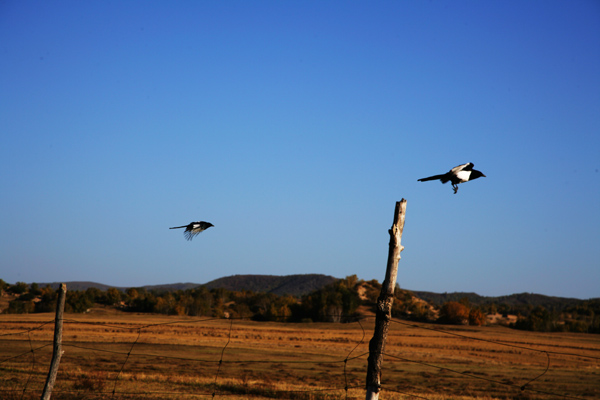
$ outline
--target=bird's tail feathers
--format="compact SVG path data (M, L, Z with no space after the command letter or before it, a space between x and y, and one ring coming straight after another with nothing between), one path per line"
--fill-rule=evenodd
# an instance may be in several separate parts
M440 174L442 175L436 175L424 178L418 179L418 181L422 182L426 181L437 180L442 180L443 184L444 182L445 174ZM448 179L446 179L446 181L447 183Z
M185 228L188 226L186 225L187 226L172 227L168 228L170 229L174 229Z

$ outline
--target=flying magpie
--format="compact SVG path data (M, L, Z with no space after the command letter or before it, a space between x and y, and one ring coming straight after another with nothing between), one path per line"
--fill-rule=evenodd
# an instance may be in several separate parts
M182 226L168 228L173 229L185 228L184 235L187 240L191 241L193 237L197 235L203 231L215 225L208 222L202 221L192 222L190 224Z
M482 177L486 177L482 172L473 169L474 165L473 163L466 163L453 168L445 174L431 176L426 178L419 179L417 180L421 182L433 180L440 180L444 184L450 181L454 190L454 194L456 194L458 190L458 184L462 183Z

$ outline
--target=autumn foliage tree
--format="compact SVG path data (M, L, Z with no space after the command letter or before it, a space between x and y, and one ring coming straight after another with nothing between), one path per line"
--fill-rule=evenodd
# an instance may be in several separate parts
M448 324L473 325L480 326L485 324L486 318L486 314L478 307L471 307L468 301L466 299L459 302L449 301L443 304L440 310L438 322Z
M486 315L481 309L477 308L472 308L469 313L469 324L472 325L481 326L485 324L486 320Z
M468 324L469 320L469 308L463 304L454 301L450 301L443 304L440 310L439 318L439 322L449 324L459 324L464 325Z

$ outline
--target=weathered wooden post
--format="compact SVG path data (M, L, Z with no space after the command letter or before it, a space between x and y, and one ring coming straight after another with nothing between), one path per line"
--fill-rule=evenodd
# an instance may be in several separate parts
M50 368L44 389L42 395L41 400L49 400L56 380L62 353L62 341L63 319L65 301L67 288L66 284L62 283L59 288L58 293L58 297L56 309L53 354Z
M396 202L393 225L389 231L390 237L388 259L385 279L383 283L380 295L377 301L376 322L373 336L369 344L368 368L367 372L366 393L366 400L379 400L381 376L381 369L383 361L383 355L390 322L395 288L397 277L398 263L400 259L400 253L404 248L401 244L401 239L405 220L406 204L406 200L402 199L400 202Z

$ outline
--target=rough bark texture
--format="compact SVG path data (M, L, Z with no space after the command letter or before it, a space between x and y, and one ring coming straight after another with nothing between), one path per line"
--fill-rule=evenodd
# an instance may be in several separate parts
M367 377L366 390L366 400L378 400L381 387L381 372L383 360L383 355L391 318L391 314L397 277L398 263L400 259L400 253L404 249L401 243L401 239L404 226L406 206L406 200L402 199L401 201L396 203L393 225L389 231L390 237L388 258L385 279L383 283L380 295L377 301L376 320L375 328L373 337L369 343L369 351Z
M50 369L48 375L41 399L44 400L49 400L51 396L56 379L62 354L62 341L63 319L65 301L67 288L66 289L66 284L62 283L59 287L55 321L53 352Z

